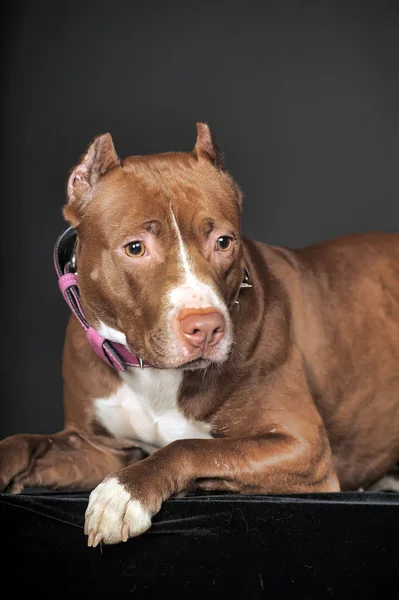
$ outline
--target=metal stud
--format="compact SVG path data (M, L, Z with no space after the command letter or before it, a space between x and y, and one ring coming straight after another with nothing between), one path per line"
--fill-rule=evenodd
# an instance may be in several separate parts
M77 240L75 240L70 260L70 267L72 271L72 272L76 272L77 268Z
M243 280L240 286L240 288L250 288L254 287L249 283L249 274L247 269L245 266Z

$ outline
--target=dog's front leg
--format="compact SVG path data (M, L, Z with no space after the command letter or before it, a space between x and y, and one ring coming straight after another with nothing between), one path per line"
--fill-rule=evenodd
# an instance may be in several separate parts
M277 430L262 436L243 439L179 440L160 450L142 461L106 478L91 494L86 514L85 532L88 537L88 546L96 546L99 542L116 543L141 534L150 527L152 518L159 510L163 502L175 494L200 487L246 493L283 493L325 491L339 491L339 484L333 470L328 442L322 439L317 447L312 446L307 440L292 436L286 432Z
M18 493L25 487L44 487L52 489L92 489L101 482L106 475L124 466L142 458L144 453L138 448L128 445L124 448L114 440L92 436L70 428L52 435L26 434L17 434L0 441L0 491L6 491L12 493Z

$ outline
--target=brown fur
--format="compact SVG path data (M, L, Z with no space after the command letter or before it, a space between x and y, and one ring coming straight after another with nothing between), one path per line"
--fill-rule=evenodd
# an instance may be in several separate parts
M93 353L75 317L71 316L64 349L65 431L53 436L18 435L0 442L2 488L14 491L33 485L69 488L91 488L115 470L120 482L155 513L166 498L193 488L251 493L279 493L333 491L368 487L390 469L399 458L399 234L369 234L350 236L296 251L242 239L240 232L241 195L237 185L223 170L221 156L207 127L201 124L194 153L174 153L118 160L110 137L99 138L71 176L65 216L79 230L78 260L80 289L87 318L94 326L99 319L126 333L131 349L158 368L174 366L165 332L167 315L161 302L170 285L178 280L175 234L166 216L171 200L184 240L203 280L214 283L229 306L234 328L234 343L228 360L197 371L185 371L179 399L180 410L188 417L209 422L214 439L178 440L137 462L141 455L128 441L117 441L94 420L93 399L111 395L120 384L119 376ZM118 250L133 232L140 232L153 248L151 261L133 269ZM230 253L214 255L208 241L218 227L232 232L236 238ZM253 287L238 292L245 264Z

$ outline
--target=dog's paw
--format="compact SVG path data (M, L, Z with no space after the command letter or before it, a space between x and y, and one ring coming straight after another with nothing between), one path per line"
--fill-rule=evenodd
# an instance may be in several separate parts
M392 471L383 476L382 478L369 487L367 491L378 492L399 492L399 471Z
M151 527L151 516L149 512L140 501L132 497L130 493L119 483L116 477L109 477L96 487L90 495L88 507L85 516L85 533L88 537L88 546L95 547L102 541L107 544L113 544L123 541L127 541L129 537L139 536Z

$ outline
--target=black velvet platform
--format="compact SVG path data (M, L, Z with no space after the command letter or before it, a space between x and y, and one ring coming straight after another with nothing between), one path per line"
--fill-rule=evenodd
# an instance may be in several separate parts
M393 599L399 596L399 493L350 493L285 497L221 495L194 495L167 501L147 533L124 544L87 548L83 524L88 494L37 493L15 496L0 493L0 523L2 535L1 569L3 590L11 589L21 593L38 594L42 597L73 597L73 593L83 593L86 598L183 599L209 598L254 600L260 598L288 600L342 599Z

